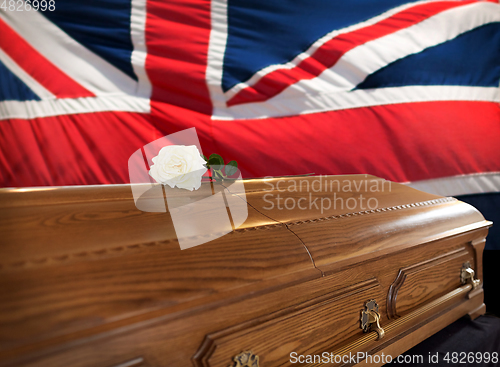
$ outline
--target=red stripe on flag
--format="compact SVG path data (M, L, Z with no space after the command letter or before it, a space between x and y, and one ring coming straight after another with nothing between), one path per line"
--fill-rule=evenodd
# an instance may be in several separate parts
M48 60L21 37L4 22L0 18L0 47L6 53L25 71L40 84L58 98L69 98L92 97L95 95L73 80Z
M380 106L280 118L231 121L211 121L207 115L159 103L155 105L154 115L116 112L71 115L28 120L7 120L0 123L0 186L25 186L128 183L128 160L131 154L146 144L164 135L195 126L205 155L219 153L227 160L236 160L244 178L311 173L320 174L339 174L366 173L396 181L412 181L465 174L500 171L500 151L497 146L500 139L500 105L489 102L450 101L446 102L427 102ZM213 142L212 133L216 140L219 144Z
M155 129L151 124L148 114L117 112L102 112L98 113L67 115L29 120L14 119L1 121L0 126L0 185L8 187L79 185L117 183L129 182L128 167L128 160L131 154L155 138Z
M231 106L244 103L264 101L278 94L288 87L302 80L309 80L318 76L324 71L334 66L337 61L347 52L372 40L382 37L413 25L442 11L476 2L477 1L451 1L421 4L411 7L377 23L345 34L338 35L325 43L310 56L291 69L279 69L266 74L253 85L242 89L227 102L227 106Z
M181 107L208 114L212 114L212 106L207 85L205 79L207 64L208 45L211 27L210 8L210 1L184 0L173 0L169 1L147 1L148 15L146 25L146 39L148 54L146 61L146 68L153 87L151 101L166 102Z
M219 150L212 145L208 115L161 103L156 103L152 114L120 112L105 112L56 116L29 120L15 119L0 121L0 187L58 186L69 185L116 184L129 182L128 161L132 153L158 138L195 126L204 152L213 152Z
M213 132L215 141L225 143L218 145L218 154L237 160L244 177L258 177L313 173L318 174L343 174L366 173L399 182L412 181L465 174L500 171L500 150L497 145L500 140L500 105L490 102L446 101L397 104L353 109L279 118L229 121L213 121Z

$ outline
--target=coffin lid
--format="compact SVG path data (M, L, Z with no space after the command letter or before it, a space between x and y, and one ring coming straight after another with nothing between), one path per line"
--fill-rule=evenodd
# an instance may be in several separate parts
M229 200L247 203L248 217L234 232L240 233L260 230L261 238L266 239L265 228L282 227L294 234L310 251L320 239L311 232L322 230L317 234L329 243L319 257L324 258L328 252L335 254L337 246L358 243L356 224L367 233L366 245L354 252L353 247L342 248L342 258L365 252L381 251L407 243L411 232L416 231L420 239L442 235L451 229L457 230L489 225L474 207L454 199L426 193L370 175L341 175L337 176L297 176L244 180L236 186L233 181L204 182L199 190L190 191L166 186L162 193L160 186L143 196L160 208L166 204L163 195L168 197L165 212L144 212L135 207L130 185L107 185L0 189L0 210L3 216L1 247L0 252L4 265L25 262L34 257L66 256L68 252L87 251L102 247L140 245L157 242L177 243L177 236L170 214L185 203L195 203L222 191ZM221 211L207 207L206 212L192 214L215 226ZM219 242L229 234L187 250L201 254L211 249L216 250ZM404 232L407 240L394 241L398 232ZM381 244L376 241L380 237L392 239L387 243ZM338 257L334 256L327 261L337 261ZM377 242L376 248L369 242ZM171 248L179 248L178 243Z

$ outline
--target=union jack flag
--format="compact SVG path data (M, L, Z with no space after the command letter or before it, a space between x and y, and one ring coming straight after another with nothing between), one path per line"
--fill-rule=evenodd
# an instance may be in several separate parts
M52 9L27 10L28 2L15 1L15 10L10 10L8 1L0 10L0 170L2 186L24 186L127 183L127 160L133 152L155 139L187 128L196 127L205 154L214 152L238 161L244 178L308 173L323 174L368 173L446 195L500 192L500 5L494 1L314 0L279 1L257 0L170 0L94 1L56 0Z

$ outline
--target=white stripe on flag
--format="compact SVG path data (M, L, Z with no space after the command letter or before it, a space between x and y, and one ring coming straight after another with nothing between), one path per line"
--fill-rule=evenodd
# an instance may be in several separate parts
M137 90L135 94L136 96L149 98L151 95L152 87L145 69L145 64L147 53L145 34L147 8L146 10L146 0L132 0L131 19L131 37L134 49L131 56L131 60L134 71L139 80Z
M144 98L122 95L92 97L69 99L51 99L39 101L6 101L0 102L0 120L11 119L31 119L35 118L70 114L100 112L109 111L120 111L146 113L150 113L150 107L149 98Z
M418 102L441 101L479 101L500 102L500 89L496 87L435 86L434 86L408 86L404 87L383 88L372 90L358 90L344 92L317 94L297 94L293 97L279 99L280 95L264 103L252 103L233 106L229 109L219 109L214 112L213 120L223 120L254 119L305 114L373 106Z
M442 196L455 196L471 194L491 193L500 192L500 172L488 172L486 173L481 173L448 177L417 181L405 183L407 185L415 189Z
M227 0L212 0L211 5L211 19L212 29L210 33L207 61L206 80L212 102L215 109L225 109L226 105L226 99L223 93L221 85L222 81L223 63L227 38Z

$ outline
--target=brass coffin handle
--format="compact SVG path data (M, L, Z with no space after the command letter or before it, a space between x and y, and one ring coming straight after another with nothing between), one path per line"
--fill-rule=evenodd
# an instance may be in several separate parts
M380 319L381 317L379 311L379 307L375 300L371 300L365 303L365 309L361 313L361 327L364 332L368 332L373 331L377 332L378 336L378 340L382 339L385 335L385 331L380 324Z
M472 268L469 262L467 262L462 265L461 274L461 283L464 284L470 283L471 284L473 289L477 288L479 285L481 281L479 279L475 279L475 272Z
M252 351L245 351L233 357L234 364L228 367L260 367L259 364L259 356L255 355Z

